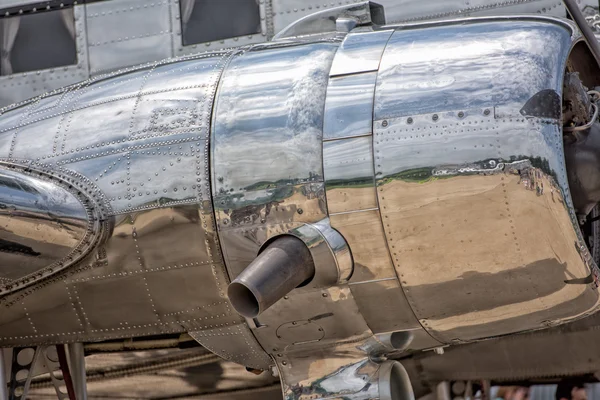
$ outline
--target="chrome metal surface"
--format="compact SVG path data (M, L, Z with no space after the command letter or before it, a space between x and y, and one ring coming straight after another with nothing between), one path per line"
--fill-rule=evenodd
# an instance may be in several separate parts
M395 31L388 43L382 59L375 96L374 147L378 200L393 261L409 302L420 322L435 338L443 342L456 342L548 326L586 315L597 310L599 299L592 277L598 273L581 236L571 201L564 162L560 107L563 75L576 32L572 26L560 21L524 18L514 21L472 21L461 24L432 24ZM569 279L590 277L591 284L568 284Z
M278 368L283 387L285 399L299 399L303 398L320 399L329 399L340 398L354 400L376 399L381 400L398 400L403 399L414 400L414 396L408 375L400 363L396 361L385 361L380 364L370 359L369 354L360 349L354 344L340 344L332 348L321 350L315 354L296 357L284 360L278 360ZM321 361L327 359L326 363Z
M247 318L255 318L294 289L302 284L306 284L314 277L315 267L311 254L306 244L301 240L291 235L285 235L276 238L266 246L251 264L247 267L231 283L228 288L228 296L237 312Z
M54 176L33 171L27 172L21 171L10 164L0 163L0 263L3 267L0 271L0 290L4 292L10 290L13 285L25 280L31 282L39 279L46 275L46 271L60 270L76 262L88 253L91 247L95 244L97 224L92 220L97 217L90 200L75 191L67 181Z
M374 177L372 140L371 136L323 142L324 169L326 184L326 192L328 208L330 214L363 210L372 210L378 208Z
M385 23L385 19L382 8L378 4L368 1L364 1L353 4L339 6L315 12L305 17L301 18L284 28L273 37L273 41L298 36L331 32L341 29L342 32L347 32L356 26L373 24L382 25ZM353 20L355 24L347 24Z
M73 382L76 400L87 400L86 371L84 348L83 343L72 343L68 345L69 367L70 372Z
M319 11L328 11L335 7L356 5L359 0L323 3L300 0L258 0L260 15L260 33L228 38L186 46L182 45L182 20L180 0L160 1L148 3L140 0L110 0L73 5L65 1L65 8L73 7L76 19L75 30L79 65L0 77L0 105L7 105L70 84L79 82L101 72L142 62L203 51L241 46L270 40L273 35L299 19ZM444 0L425 2L414 0L381 0L388 23L393 23L472 16L522 14L527 13L559 16L564 17L566 12L561 0L470 0L468 4L461 0ZM3 2L0 7L6 7L11 17L19 18L19 6L23 6L25 13L31 12L35 5L28 0ZM590 0L578 2L588 16ZM350 64L358 65L358 58ZM91 34L88 40L88 25Z
M363 30L357 29L345 37L336 54L330 72L330 76L334 76L374 71L378 70L382 54L386 44L393 32L393 29L378 30L374 31L364 27Z
M38 283L28 282L27 288L1 297L1 344L77 342L187 331L205 333L208 340L224 331L231 333L226 338L231 347L240 342L238 354L249 353L253 338L240 327L243 321L231 307L225 293L228 282L214 229L208 166L208 137L214 93L230 52L221 52L185 57L175 62L169 60L97 78L7 109L0 118L0 153L5 162L65 180L93 202L93 210L104 211L97 219L105 233L92 252L75 265ZM226 357L225 348L214 347L216 353ZM265 362L254 363L255 357L246 364L265 367ZM249 356L236 358L243 363Z
M375 84L377 76L375 72L331 77L328 84L325 108L325 117L323 123L323 139L325 140L366 135L370 134L372 129L373 103Z

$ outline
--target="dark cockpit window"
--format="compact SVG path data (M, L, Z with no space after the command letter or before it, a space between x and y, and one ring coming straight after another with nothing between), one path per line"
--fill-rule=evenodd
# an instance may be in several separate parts
M77 53L75 39L75 25L73 8L61 10L42 12L0 19L0 75L4 75L45 69L77 64Z
M258 0L229 0L225 1L205 0L180 0L181 24L183 45L189 45L260 33L260 14Z

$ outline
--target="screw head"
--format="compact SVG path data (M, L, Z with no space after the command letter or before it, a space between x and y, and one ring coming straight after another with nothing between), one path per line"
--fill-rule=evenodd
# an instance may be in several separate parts
M302 208L298 208L297 211L298 214L303 214L303 209Z
M458 114L458 116L459 118L463 118L465 116L464 112L460 111Z
M436 114L432 114L434 115L432 117L433 121L437 121L439 118L440 117Z
M382 123L383 128L384 127L387 127L388 125L388 121L386 120L385 119Z
M484 115L490 115L491 111L489 109L485 109L484 111Z
M407 122L408 124L412 124L413 123L413 119L414 118L411 117L407 118Z

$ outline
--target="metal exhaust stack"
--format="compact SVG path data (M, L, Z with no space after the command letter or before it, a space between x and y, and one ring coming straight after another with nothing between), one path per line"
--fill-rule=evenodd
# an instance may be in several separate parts
M257 257L228 287L228 296L233 306L238 313L248 318L254 318L263 312L291 291L314 276L315 268L310 251L303 241L293 236L286 235L277 238L264 249Z

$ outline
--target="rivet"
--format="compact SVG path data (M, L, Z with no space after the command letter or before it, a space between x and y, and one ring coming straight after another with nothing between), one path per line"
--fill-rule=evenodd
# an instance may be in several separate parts
M327 293L323 293L322 296L326 298L327 296L328 298L328 294Z
M407 120L408 125L409 124L412 124L413 122L413 118L411 117L410 116Z

